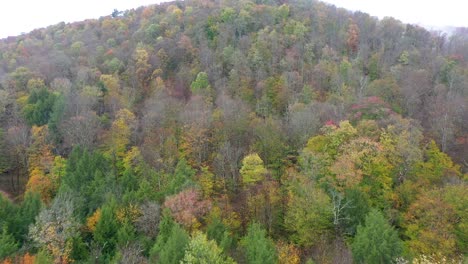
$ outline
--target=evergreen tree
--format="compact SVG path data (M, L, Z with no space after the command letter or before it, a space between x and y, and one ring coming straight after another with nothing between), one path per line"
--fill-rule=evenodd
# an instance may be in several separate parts
M180 159L176 166L173 177L169 183L168 187L165 194L169 195L177 193L184 189L191 184L194 174L195 176L195 171L187 162L183 157L182 159Z
M208 239L210 239L215 240L220 247L226 252L227 252L227 250L231 249L234 244L234 239L231 235L231 233L229 229L222 221L219 217L214 217L208 225L207 228L207 235Z
M65 106L65 100L62 94L61 96L57 97L52 108L52 110L48 124L50 135L53 141L54 142L58 144L62 140L62 136L60 132L61 132L59 128L60 123L64 114Z
M159 224L159 233L157 237L156 242L152 248L150 254L152 258L157 256L167 242L171 234L173 226L175 225L175 223L170 215L170 213L168 209L167 209L163 211L163 212L161 220Z
M345 195L345 203L349 203L350 206L348 206L343 209L343 213L345 216L345 228L346 232L352 235L355 235L356 231L358 225L363 224L366 216L370 208L368 195L356 188L346 190Z
M10 155L6 150L7 150L5 143L4 134L4 130L0 128L0 170L0 174L4 173L5 172L9 169L10 165L9 159Z
M9 233L6 225L3 225L3 228L1 233L0 234L0 259L2 259L9 256L15 252L18 248L18 244L15 240L13 236Z
M25 119L29 125L36 125L41 126L47 124L53 111L54 104L57 97L54 93L49 92L45 87L37 90L33 90L30 95L28 99L27 104L23 109L23 114Z
M117 244L120 246L125 246L136 239L136 234L134 226L130 223L131 222L126 221L125 222L119 229L117 233Z
M163 246L160 251L158 259L159 263L175 264L179 264L182 259L183 259L185 250L189 242L189 236L186 231L182 229L179 225L175 224L172 228L171 233L167 241Z
M9 230L13 230L14 225L15 227L16 220L16 216L18 209L19 208L8 199L1 194L0 195L0 226L2 226L7 225L7 229Z
M274 243L266 236L266 232L258 223L254 223L249 226L247 234L242 240L241 243L245 251L247 263L252 264L273 264L277 262L277 256Z
M83 218L89 215L105 202L106 196L107 193L111 193L113 184L112 177L106 177L109 173L109 164L102 154L95 152L89 152L79 147L73 149L67 161L66 170L65 174L62 179L62 184L59 192L63 193L68 192L72 193L76 204L76 214Z
M373 208L366 217L364 226L360 225L358 226L357 233L352 246L353 257L357 263L393 263L397 257L399 257L402 252L402 243L399 238L396 230L390 225L381 212Z
M29 226L35 222L35 218L39 213L42 207L42 203L40 197L40 195L36 193L31 193L26 193L23 201L19 207L16 215L16 219L13 231L15 237L19 242L23 242L27 239L27 235Z
M115 213L116 208L116 204L113 200L103 206L101 212L101 216L99 220L96 224L96 228L93 234L94 240L96 242L102 247L102 251L105 255L112 256L114 252L117 241L117 233L119 229L119 224L117 221Z

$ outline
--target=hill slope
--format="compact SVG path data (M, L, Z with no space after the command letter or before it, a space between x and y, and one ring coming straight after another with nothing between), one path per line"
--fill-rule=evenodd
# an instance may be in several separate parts
M83 22L56 25L0 41L0 173L0 189L18 197L14 203L4 197L0 202L0 222L4 227L0 240L0 258L33 259L58 263L91 261L131 263L172 263L205 257L209 263L297 263L311 259L319 263L338 263L388 261L401 257L407 259L460 259L466 252L467 202L466 169L468 158L468 66L468 31L459 28L450 37L389 18L378 20L364 13L347 11L316 1L222 1L194 0L155 5ZM372 245L380 245L381 251L373 252Z

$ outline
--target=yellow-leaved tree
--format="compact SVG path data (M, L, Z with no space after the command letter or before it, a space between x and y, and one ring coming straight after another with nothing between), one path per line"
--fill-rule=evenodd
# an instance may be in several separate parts
M132 131L136 123L135 116L130 110L124 108L119 110L116 115L117 116L112 124L109 135L109 142L108 140L109 148L109 154L118 157L120 161L125 155L126 150L131 138Z
M26 187L26 192L36 192L40 194L42 201L48 203L54 196L60 184L60 177L64 174L65 160L59 156L54 157L51 150L51 146L48 144L47 139L48 130L47 126L40 126L42 127L32 126L32 144L28 151L29 177Z
M244 187L248 187L264 179L266 174L267 174L267 170L264 165L263 161L257 153L253 153L244 157L240 171L242 178L242 183Z

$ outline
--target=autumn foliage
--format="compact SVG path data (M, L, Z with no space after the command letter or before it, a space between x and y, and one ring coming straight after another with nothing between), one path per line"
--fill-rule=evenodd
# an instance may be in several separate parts
M170 197L165 201L164 206L170 209L172 215L176 221L187 228L193 229L197 229L201 222L199 222L204 215L208 213L211 208L211 201L207 200L203 200L199 192L196 189L190 188Z
M233 1L189 0L168 2L127 10L115 10L97 19L58 24L0 40L0 194L0 243L0 262L11 263L290 263L462 263L468 250L467 145L468 30L456 28L447 34L404 23L390 17L379 19L363 12L346 10L319 1L251 0Z

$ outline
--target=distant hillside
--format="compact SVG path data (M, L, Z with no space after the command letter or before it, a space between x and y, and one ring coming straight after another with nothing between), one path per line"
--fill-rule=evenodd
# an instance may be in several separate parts
M466 254L468 141L468 28L458 28L448 35L388 18L380 20L360 12L352 12L313 0L248 0L232 1L186 0L139 8L99 18L68 24L62 23L15 37L0 40L0 193L8 193L10 198L0 198L0 258L18 262L34 260L44 263L89 263L189 263L202 256L210 263L389 263L398 257L401 263L463 259Z

